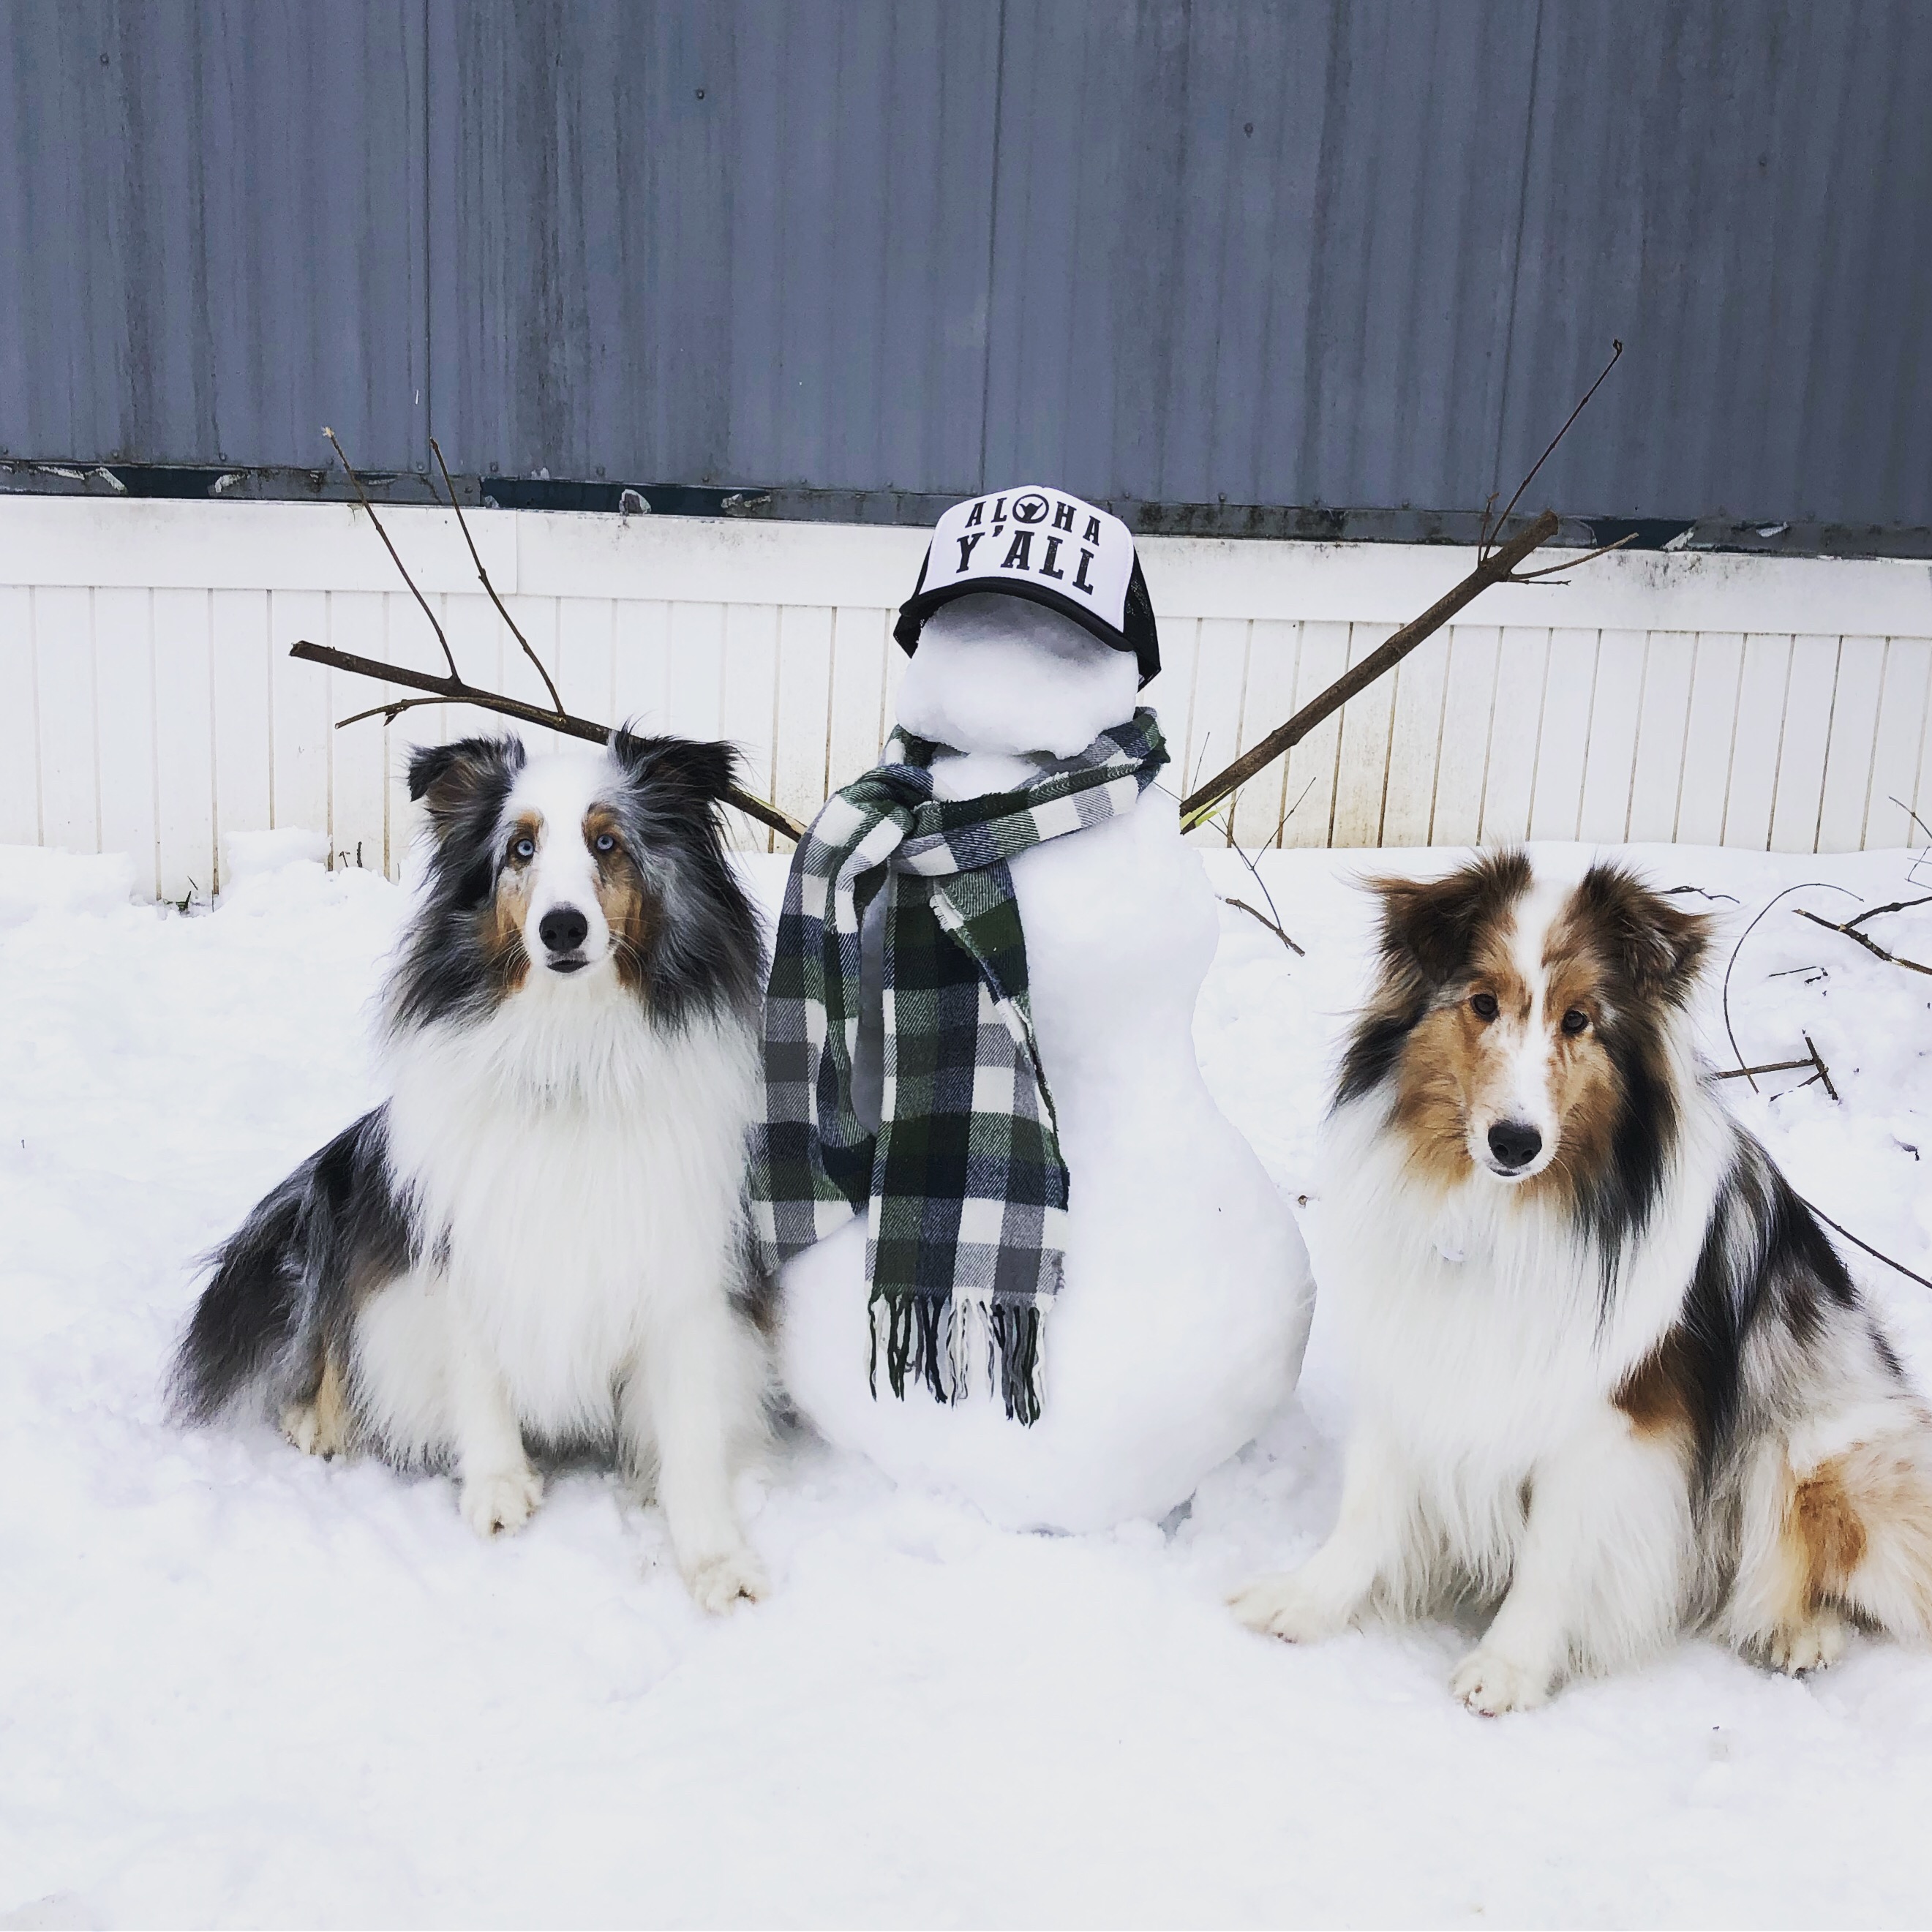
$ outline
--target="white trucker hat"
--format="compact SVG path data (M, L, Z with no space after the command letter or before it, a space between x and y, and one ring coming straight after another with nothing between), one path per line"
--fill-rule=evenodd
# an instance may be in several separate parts
M988 592L1014 595L1061 611L1109 646L1136 656L1143 687L1160 669L1155 620L1131 533L1121 520L1064 490L1031 484L976 497L947 509L934 527L914 593L901 608L893 635L909 656L914 652L924 620L941 605L966 595Z

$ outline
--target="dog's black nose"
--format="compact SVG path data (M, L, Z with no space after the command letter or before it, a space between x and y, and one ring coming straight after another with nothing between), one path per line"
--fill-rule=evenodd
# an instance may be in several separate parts
M1507 1121L1492 1126L1487 1136L1489 1147L1499 1166L1511 1172L1527 1166L1537 1157L1543 1146L1540 1134L1535 1127L1525 1122Z
M558 906L544 914L538 924L538 934L544 946L552 952L570 952L581 946L588 933L588 921L584 914L572 906Z

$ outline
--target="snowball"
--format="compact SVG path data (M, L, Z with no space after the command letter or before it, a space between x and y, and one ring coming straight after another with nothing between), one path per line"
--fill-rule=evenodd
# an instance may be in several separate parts
M926 620L899 689L897 708L900 724L918 736L960 749L1013 754L1043 752L1064 758L1084 750L1103 730L1131 718L1136 707L1138 674L1134 656L1112 648L1059 612L1011 595L977 592L944 605Z

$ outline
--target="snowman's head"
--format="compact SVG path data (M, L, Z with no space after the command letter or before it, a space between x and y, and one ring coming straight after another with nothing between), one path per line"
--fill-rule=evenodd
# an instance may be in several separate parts
M1100 640L1081 625L1053 609L1011 595L987 592L959 596L926 616L898 695L898 722L904 730L961 751L1071 757L1135 712L1139 678L1136 658Z
M898 722L908 730L963 752L1071 757L1134 714L1136 694L1160 668L1156 620L1131 533L1122 519L1062 490L1027 484L956 503L935 524L913 596L901 607L893 636L914 658L899 696Z

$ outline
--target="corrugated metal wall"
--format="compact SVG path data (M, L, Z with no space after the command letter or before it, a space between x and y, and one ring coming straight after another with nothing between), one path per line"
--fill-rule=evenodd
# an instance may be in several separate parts
M1545 477L1548 496L1578 515L1758 519L1924 530L1932 518L1932 8L1908 0L0 0L0 457L207 465L316 464L325 421L369 466L420 466L433 428L459 472L955 494L1028 472L1118 502L1472 510L1520 472L1619 335L1626 362Z

